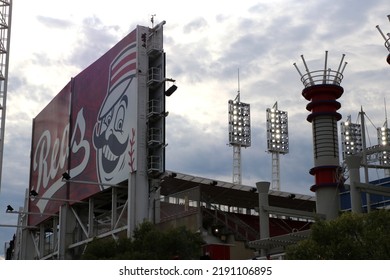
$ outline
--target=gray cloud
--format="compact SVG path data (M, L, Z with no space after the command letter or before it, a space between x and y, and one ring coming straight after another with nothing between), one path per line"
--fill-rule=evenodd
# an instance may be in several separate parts
M201 30L207 27L208 23L207 22L204 18L200 17L198 18L193 20L184 26L183 29L184 33L189 33Z
M215 174L215 176L227 176L230 166L226 161L230 156L229 149L226 148L227 138L227 128L221 127L215 123L211 123L206 126L200 124L194 121L191 121L178 115L170 114L167 120L167 141L168 145L167 150L167 168L171 170L175 170L183 173L200 174L204 171L204 176L207 174Z
M54 18L40 15L36 17L39 22L45 26L49 28L54 28L63 29L68 28L72 26L72 24L70 21L56 18Z
M104 25L98 17L94 16L94 17L85 18L83 22L80 30L78 34L79 39L76 46L74 46L73 51L70 55L67 62L71 65L76 65L81 69L85 68L90 64L96 60L113 46L119 39L116 34L118 30L119 26L108 26Z

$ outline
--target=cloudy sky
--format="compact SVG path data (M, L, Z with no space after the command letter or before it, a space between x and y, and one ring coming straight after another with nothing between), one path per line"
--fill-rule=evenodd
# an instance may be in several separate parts
M23 204L24 193L28 185L32 120L64 86L73 77L99 57L138 25L151 26L150 17L154 15L155 23L165 20L164 35L164 46L167 56L167 76L174 78L179 89L166 101L169 114L167 121L167 169L230 182L232 178L233 150L228 146L227 117L227 104L229 99L234 99L238 91L237 74L239 68L241 101L251 104L252 146L242 150L242 176L244 185L254 185L255 181L271 180L271 155L267 153L265 110L277 102L280 110L288 111L289 119L290 153L281 157L281 190L308 194L314 179L307 172L313 165L311 126L307 121L306 101L301 94L303 86L292 63L297 62L299 69L305 71L300 57L303 53L310 70L323 70L325 51L329 51L328 66L336 70L344 53L347 63L342 84L345 92L339 100L342 104L340 111L344 121L349 114L356 122L361 105L368 116L369 141L376 145L375 126L382 126L385 120L385 98L388 94L390 69L386 62L387 51L383 45L384 41L375 27L378 23L385 33L390 32L390 25L386 16L390 11L390 6L387 0L332 0L300 1L296 0L194 1L156 1L138 2L119 0L73 0L63 1L41 0L14 0L10 57L9 81L2 186L0 196L0 224L16 224L16 215L4 214L6 205L10 204L16 209ZM5 242L12 238L15 228L0 228L0 256ZM383 175L382 171L372 173L372 180Z

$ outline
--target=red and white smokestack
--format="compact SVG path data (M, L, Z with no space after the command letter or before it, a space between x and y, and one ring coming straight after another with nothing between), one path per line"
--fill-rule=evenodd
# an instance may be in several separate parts
M387 63L390 64L390 32L389 34L388 32L386 37L380 28L379 25L376 25L376 27L383 38L385 42L384 44L386 48L389 52L389 53L386 60L387 60ZM390 21L390 15L387 15L388 20Z
M309 71L303 55L301 57L306 70L306 74L302 75L295 63L294 65L298 72L305 87L302 93L303 97L310 102L305 108L311 112L306 119L312 124L313 142L314 162L314 166L309 173L315 177L315 183L310 190L316 193L316 203L317 213L325 215L327 219L333 219L337 217L340 209L339 196L339 189L342 184L341 169L339 163L338 128L337 123L342 117L337 111L342 105L336 100L342 96L344 89L340 86L343 76L343 72L347 63L342 67L345 54L343 55L337 71L331 70L327 65L327 57L328 53L326 50L325 55L325 66L323 70L313 71Z

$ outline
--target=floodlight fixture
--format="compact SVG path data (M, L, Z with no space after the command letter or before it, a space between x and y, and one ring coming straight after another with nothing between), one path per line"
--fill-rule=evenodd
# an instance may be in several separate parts
M38 194L35 190L31 190L30 192L30 196L33 197L39 196L38 195Z
M379 145L382 146L389 146L390 144L389 142L390 138L390 128L386 127L388 126L385 126L377 128L378 142Z
M67 181L71 179L70 175L66 172L65 171L62 175L63 180L67 180Z
M168 97L172 95L177 89L178 87L175 85L173 85L169 87L165 92L165 96L169 96Z
M228 104L229 120L229 144L233 146L250 147L251 145L251 138L250 115L250 104L244 103L237 100L229 100Z
M11 205L7 205L6 212L10 212L14 211L14 209Z
M353 155L362 152L363 148L362 139L362 133L361 126L360 124L352 123L349 116L345 122L341 122L340 127L341 125L342 152L343 160L345 160L347 156Z
M269 152L275 152L283 154L287 154L289 151L289 147L288 124L288 113L285 111L278 110L276 105L272 108L268 108L266 111L267 127L267 148Z
M379 146L388 148L388 150L384 150L380 153L379 154L379 160L382 165L386 165L386 166L390 165L390 128L387 127L387 121L384 126L377 128L378 144Z
M89 181L79 180L75 180L71 179L72 177L68 174L70 173L64 172L62 175L62 181L68 182L71 183L85 184L102 186L115 187L121 188L125 188L128 187L124 185L112 184L108 183L104 183Z
M214 225L211 227L211 231L213 235L217 237L221 237L222 232L223 228L221 225Z
M296 195L294 194L289 194L288 197L290 199L295 199L296 197Z

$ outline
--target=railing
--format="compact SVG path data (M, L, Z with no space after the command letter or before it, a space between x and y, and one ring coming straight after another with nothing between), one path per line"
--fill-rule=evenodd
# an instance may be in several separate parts
M157 55L161 53L163 49L162 46L162 40L155 36L149 36L148 45L147 43L148 49L147 47L148 55L151 56Z
M160 114L161 112L161 108L160 101L155 99L153 99L148 102L148 117L149 117L153 115Z
M343 76L340 72L329 69L327 71L321 70L314 71L307 73L306 74L302 76L301 80L305 88L315 85L331 84L332 85L340 85L343 78Z
M161 69L157 67L152 67L149 69L148 78L148 85L150 86L156 84L158 84L162 82L162 76Z
M256 230L234 214L229 212L227 213L216 208L215 209L203 208L202 209L205 214L213 217L216 223L222 225L227 229L234 235L236 240L242 240L246 242L250 240L254 240L259 238L259 232L260 231Z
M385 35L380 28L379 25L376 25L376 27L381 35L385 41L384 46L385 44L386 49L390 52L390 37L388 32L386 37ZM390 21L390 18L388 15L389 19Z
M160 222L163 222L171 220L198 213L200 208L199 202L200 192L200 187L195 187L190 189L189 189L175 193L171 195L162 197L156 205L159 205L156 213L159 212Z
M305 60L303 55L301 55L302 61L304 65L306 74L302 74L298 67L296 63L293 64L300 76L303 84L305 88L316 85L322 85L326 84L339 86L343 78L343 73L347 64L344 60L345 54L343 54L338 67L336 71L332 70L328 66L328 51L325 51L325 62L323 70L310 71L308 66Z
M199 207L192 206L188 206L184 204L175 204L161 201L160 204L160 223L172 220L174 220L182 218L186 216L197 214L199 210Z
M388 38L385 42L384 44L388 51L390 52L390 38Z
M148 145L158 145L162 143L162 137L161 130L156 128L151 128L150 130L149 128L148 141Z
M149 156L148 159L148 172L150 173L159 172L163 171L161 169L161 158L158 156Z

